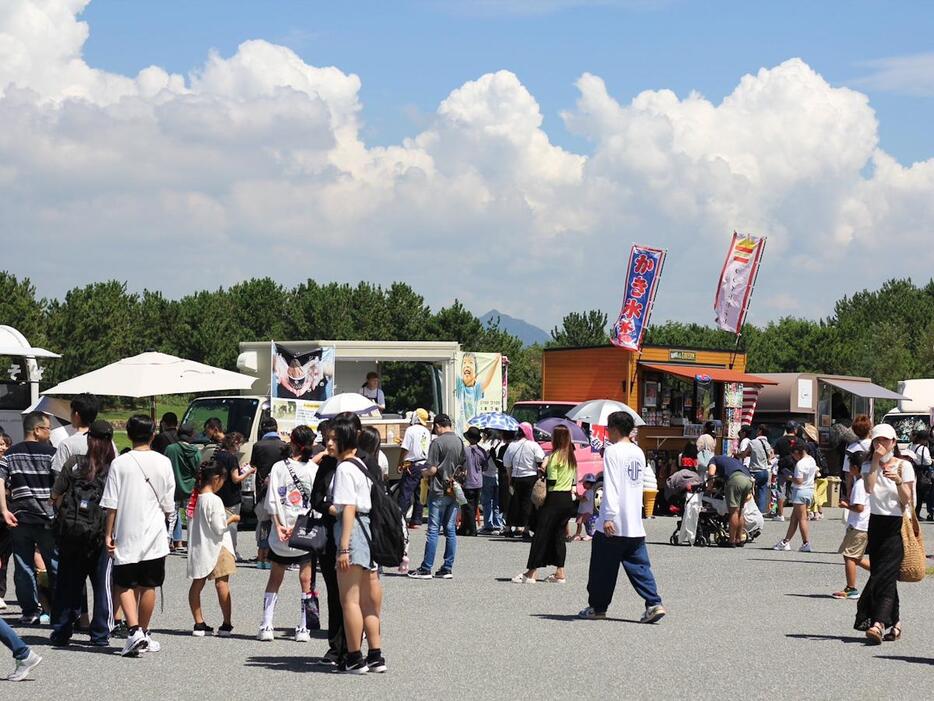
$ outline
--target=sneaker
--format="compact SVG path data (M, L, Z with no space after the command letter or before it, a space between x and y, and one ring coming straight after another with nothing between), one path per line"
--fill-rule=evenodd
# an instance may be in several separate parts
M420 567L419 569L409 571L407 577L414 579L418 579L427 580L432 578L431 570L427 570Z
M306 628L296 628L295 632L294 637L295 642L305 643L310 642L311 638L309 630Z
M126 642L120 654L126 657L137 657L144 648L148 645L146 634L138 627L135 631L128 635Z
M773 545L773 550L780 551L790 551L791 547L789 543L781 539L774 547Z
M147 644L140 652L157 653L161 651L161 644L157 640L153 640L149 632L146 632L146 640Z
M111 631L111 637L118 638L126 638L128 635L128 628L126 623L122 620L117 621L114 627Z
M203 637L213 635L214 629L203 622L194 625L192 632L193 637Z
M592 620L602 620L606 618L606 612L599 612L591 607L587 607L578 613L577 617L581 619Z
M30 651L27 657L21 660L16 660L14 671L6 677L6 680L15 682L26 679L30 671L38 665L43 659L34 652Z
M845 587L843 591L834 592L831 596L835 599L857 599L859 596L859 590L854 587Z
M361 656L361 658L353 662L346 660L338 666L338 672L341 673L362 675L360 674L366 674L370 671L366 661Z
M660 605L653 605L646 608L640 620L640 623L647 624L653 624L657 622L667 614L666 609Z
M232 624L226 623L219 627L216 633L217 637L221 637L225 638L227 637L231 637L233 629Z
M441 568L434 574L434 578L443 579L448 580L453 579L453 572L449 569L445 568Z
M270 627L261 627L257 635L257 639L261 641L273 641L275 637L274 633L274 629Z
M0 610L5 610L7 607L7 605L3 598L0 598Z
M536 584L537 580L533 577L529 577L524 573L520 573L511 579L511 583L522 584Z
M39 615L39 619L38 621L40 625L51 625L51 620L50 615L44 612Z
M368 655L366 659L366 665L370 673L385 673L387 670L386 659L381 655L372 656Z
M799 552L808 553L812 552L812 549L810 543L805 543L799 548Z
M776 521L783 522L786 520L784 516L784 515L779 514L778 516L777 514L774 520Z
M18 623L21 625L33 625L39 623L40 619L39 614L24 614L19 618Z

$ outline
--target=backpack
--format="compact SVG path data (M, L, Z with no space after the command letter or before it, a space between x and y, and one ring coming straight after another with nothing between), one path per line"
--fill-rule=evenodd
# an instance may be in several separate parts
M371 485L370 495L371 499L370 522L370 533L361 525L361 529L369 545L371 562L386 567L399 567L405 554L407 536L405 532L402 512L397 502L389 497L382 484L374 482L364 463L356 458L352 460L366 476ZM355 516L360 524L359 513Z
M54 523L54 531L60 549L85 553L92 552L103 545L105 525L105 510L99 505L103 492L104 482L99 475L91 480L72 476L62 498Z

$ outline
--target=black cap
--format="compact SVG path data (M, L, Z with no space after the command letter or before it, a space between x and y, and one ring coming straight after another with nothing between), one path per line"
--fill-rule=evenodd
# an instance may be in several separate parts
M470 426L464 434L463 434L466 439L471 442L476 443L480 442L482 439L482 434L478 427Z
M106 440L112 440L113 436L113 427L108 421L102 420L95 420L89 428L88 435L95 438Z
M195 426L190 423L185 423L178 427L177 434L179 438L193 438L195 433Z

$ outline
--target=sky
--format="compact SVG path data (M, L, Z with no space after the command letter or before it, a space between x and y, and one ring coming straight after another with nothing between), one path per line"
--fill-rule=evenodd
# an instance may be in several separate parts
M899 275L927 282L934 264L934 4L887 2L762 3L631 0L486 0L330 3L326 2L5 0L0 5L0 212L0 233L10 272L30 277L42 295L57 297L73 286L113 277L173 296L267 274L288 286L306 279L410 283L435 309L458 298L479 315L493 307L549 329L570 311L599 308L616 318L629 246L635 242L669 249L653 318L712 323L716 281L732 230L769 236L749 319L760 324L787 314L815 318L832 313L833 300Z

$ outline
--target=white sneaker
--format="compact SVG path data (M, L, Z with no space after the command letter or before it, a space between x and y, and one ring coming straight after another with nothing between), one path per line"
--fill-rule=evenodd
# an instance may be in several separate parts
M786 520L784 516L785 515L780 514L776 516L774 520L781 522L783 522Z
M537 584L537 579L528 577L524 573L520 573L511 579L511 582L519 584Z
M138 656L142 649L147 646L148 642L145 634L142 629L138 629L128 636L124 647L121 652L121 656L129 656L133 657Z
M781 539L774 547L773 545L773 550L780 551L790 551L791 547L789 543Z
M26 679L30 671L38 665L43 659L33 651L30 651L27 657L21 660L16 660L14 671L6 677L6 680L15 682Z
M799 548L799 552L809 553L813 551L812 550L810 543L805 543Z
M7 605L5 601L1 598L0 599L0 610L5 610L7 607Z
M263 627L259 629L257 637L258 640L263 641L273 641L275 636L273 628L269 627Z
M295 634L294 638L295 642L299 642L303 643L310 642L311 638L309 630L306 628L298 628L295 630Z
M140 651L142 652L148 652L157 653L161 651L161 644L157 641L152 639L151 635L147 632L146 636L147 646Z

